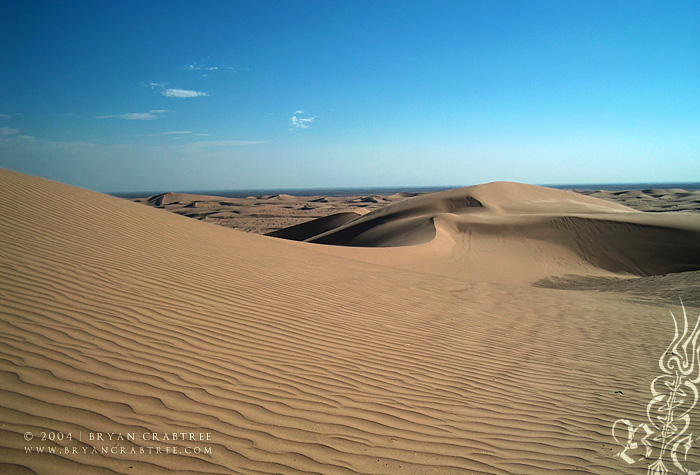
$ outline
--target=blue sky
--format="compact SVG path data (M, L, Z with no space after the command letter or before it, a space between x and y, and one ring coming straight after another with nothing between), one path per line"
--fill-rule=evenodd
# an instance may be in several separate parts
M700 181L700 2L590 1L256 1L202 2L2 2L0 16L0 166L100 191L459 185L505 180L537 184Z

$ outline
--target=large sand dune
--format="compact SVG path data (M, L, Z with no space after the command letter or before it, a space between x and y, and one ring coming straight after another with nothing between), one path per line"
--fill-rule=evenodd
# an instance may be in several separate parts
M587 197L571 201L557 193L502 183L385 209L364 221L374 224L352 237L377 229L368 239L409 239L403 247L326 246L243 233L111 197L8 171L0 171L0 371L0 472L53 474L266 473L379 474L646 473L645 466L628 467L616 454L610 426L619 417L645 421L650 382L658 373L658 360L674 334L668 311L679 309L661 297L639 295L648 281L640 279L634 293L564 290L529 286L533 279L574 275L612 278L697 268L699 216L670 218L631 211ZM211 441L143 441L142 434L208 433ZM79 434L81 441L25 441L24 433L40 435L42 431ZM135 440L109 441L89 440L89 434L136 434ZM179 448L178 454L138 453L141 447ZM685 272L690 279L666 283L698 288L697 272ZM57 455L26 453L31 446L54 447ZM212 453L183 454L187 446L208 447ZM700 464L698 453L691 453L690 463Z
M694 214L647 214L615 203L570 192L516 183L498 182L420 196L385 206L328 230L327 220L317 220L318 232L312 236L313 222L305 224L304 241L342 246L375 247L412 246L405 249L335 251L340 254L378 263L386 263L437 274L454 275L465 278L512 283L532 283L544 279L568 274L606 276L649 276L700 269L700 218ZM294 239L282 231L274 234Z

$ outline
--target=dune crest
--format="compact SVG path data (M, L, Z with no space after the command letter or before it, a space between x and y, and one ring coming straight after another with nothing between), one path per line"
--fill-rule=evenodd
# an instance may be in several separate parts
M646 276L700 270L700 216L687 214L648 214L614 203L572 192L510 182L497 182L419 196L388 205L328 230L328 222L304 223L306 233L297 239L312 243L383 249L331 250L326 252L371 262L433 273L494 282L530 284L549 277L566 275L603 276ZM285 235L283 229L277 236L294 239L293 234ZM401 246L408 246L404 249L387 249ZM310 236L315 227L318 234Z
M207 195L201 195L182 193L167 192L157 195L155 195L147 199L147 203L153 206L164 206L184 202L211 201L216 200L223 201L227 201L227 198Z

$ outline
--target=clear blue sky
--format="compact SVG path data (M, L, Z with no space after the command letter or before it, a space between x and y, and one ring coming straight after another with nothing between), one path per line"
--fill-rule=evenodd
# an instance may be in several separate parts
M0 16L0 166L100 191L182 190L362 186L467 185L503 179L538 184L685 181L700 181L700 1L589 1L227 1L1 2Z

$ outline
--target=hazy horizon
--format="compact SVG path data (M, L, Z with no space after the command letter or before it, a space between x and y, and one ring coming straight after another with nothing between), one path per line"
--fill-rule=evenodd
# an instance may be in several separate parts
M446 186L418 186L352 187L292 188L251 188L229 189L181 189L159 190L110 191L103 193L124 198L142 198L170 192L177 193L211 195L227 197L246 197L251 195L280 194L290 194L300 196L320 195L335 196L351 196L361 194L387 194L399 192L428 192L441 191L469 186L472 185L450 185ZM600 190L613 191L632 190L655 188L680 188L689 191L700 190L700 182L644 182L642 183L608 183L540 184L535 185L565 190Z
M74 2L57 4L6 3L0 9L0 83L0 167L104 192L156 189L201 190L446 186L501 181L532 183L674 183L700 180L700 2L653 2L453 1L435 2L268 2L238 1L195 4L184 2Z

